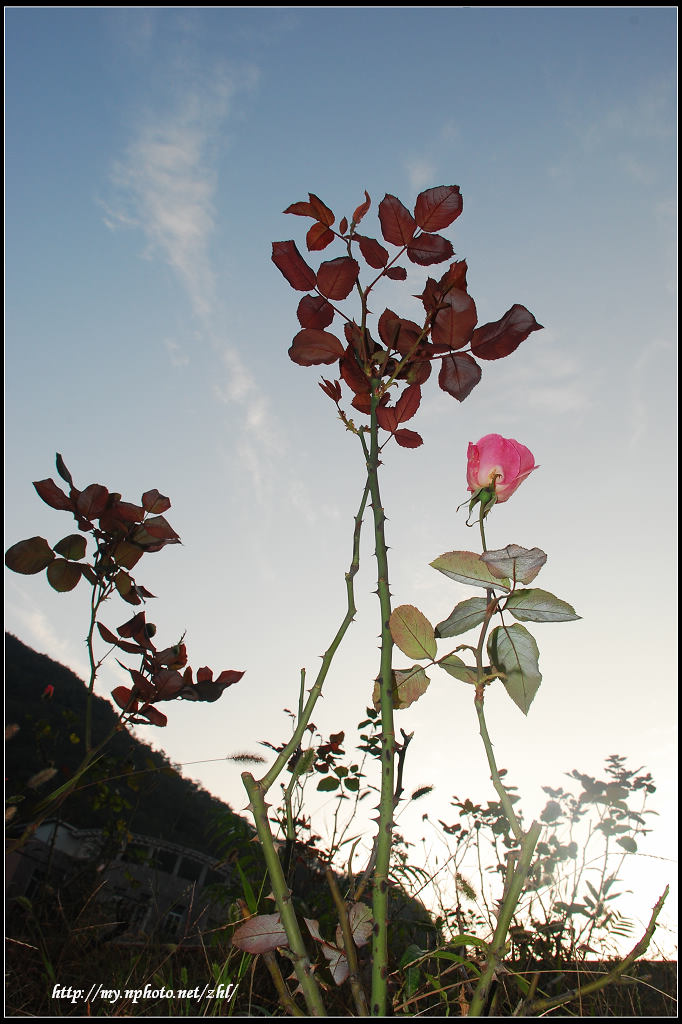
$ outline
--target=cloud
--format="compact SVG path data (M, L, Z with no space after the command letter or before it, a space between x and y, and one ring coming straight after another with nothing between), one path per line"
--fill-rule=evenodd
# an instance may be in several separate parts
M189 97L180 108L159 118L148 116L130 145L123 160L116 163L112 176L120 201L117 208L108 212L113 215L113 224L140 227L147 241L146 258L160 257L176 271L187 293L195 313L204 320L212 313L215 297L215 278L210 259L210 243L215 230L214 196L216 189L216 172L205 157L211 119L198 115L198 97ZM221 116L216 111L215 120L219 123Z
M423 189L431 185L435 179L435 167L433 163L421 158L418 158L407 161L406 166L409 182L412 189L417 190Z
M272 421L268 400L257 384L237 347L224 337L225 312L218 297L217 278L211 248L221 228L217 208L219 182L220 140L227 138L226 125L233 112L237 92L254 88L259 76L254 66L230 70L224 66L198 70L183 57L174 63L183 70L163 109L146 110L139 118L123 156L114 164L111 176L116 199L105 207L105 222L111 230L123 227L139 229L145 238L144 259L160 259L172 268L188 299L197 322L199 337L212 347L223 370L222 378L213 385L213 394L225 404L242 406L239 422L245 439L234 447L257 493L264 493L269 460L281 450L280 431ZM190 359L188 349L169 337L163 341L173 367L187 366Z

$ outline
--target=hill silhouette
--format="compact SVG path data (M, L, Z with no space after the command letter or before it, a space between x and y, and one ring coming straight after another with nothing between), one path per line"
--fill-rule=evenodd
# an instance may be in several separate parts
M66 800L59 815L74 826L135 833L173 841L219 858L226 855L226 839L245 847L254 835L254 829L229 806L180 773L164 755L123 728L113 736L101 759L86 776L83 787ZM28 647L13 635L5 632L5 695L6 725L19 727L6 744L6 796L18 798L16 814L11 823L12 834L31 820L33 807L49 792L71 777L83 757L83 730L87 685L67 667ZM95 695L92 710L92 731L95 744L105 737L117 723L118 716L110 702ZM35 790L27 785L32 776L46 768L56 769L56 776ZM47 686L54 688L49 696L45 693Z

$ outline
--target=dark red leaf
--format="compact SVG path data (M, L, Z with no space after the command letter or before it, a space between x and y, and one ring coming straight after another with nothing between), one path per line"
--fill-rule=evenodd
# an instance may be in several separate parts
M341 376L348 386L356 395L361 394L369 394L371 390L370 381L358 363L352 348L350 346L344 353L340 361L340 368Z
M143 526L152 537L159 539L163 539L169 542L181 542L178 535L163 516L160 515L145 519Z
M466 274L468 270L466 260L461 260L453 263L440 280L438 285L442 293L446 293L453 287L466 291L467 287Z
M355 209L352 219L353 225L358 225L370 208L371 200L367 191L365 189L365 201Z
M155 696L155 688L151 681L140 672L134 669L128 669L132 679L136 696L139 695L145 700L149 700Z
M60 510L74 511L74 503L51 478L41 481L33 482L33 485L42 500L51 507Z
M72 487L74 486L72 477L70 472L66 466L60 453L56 453L56 467L59 475L64 480Z
M423 443L423 439L417 432L407 429L398 429L394 435L395 439L401 447L414 448L421 446Z
M48 581L54 590L61 592L67 592L75 588L81 577L81 566L77 563L61 559L53 559L47 567L47 575Z
M117 633L124 638L133 638L141 646L147 648L152 647L147 634L146 625L146 613L143 611L138 613L124 624L117 628Z
M125 572L122 570L116 574L113 581L122 599L128 603L135 605L139 605L141 600L136 591L133 579Z
M428 379L431 373L431 361L424 359L415 360L413 358L403 369L398 376L401 379L405 379L410 384L416 384L421 385Z
M214 682L214 684L226 687L233 685L243 677L245 671L231 670L223 670Z
M385 274L388 278L395 280L405 280L407 276L407 272L404 268L400 267L393 267L386 269Z
M306 295L300 300L297 311L297 315L300 323L303 328L319 329L323 330L332 323L335 313L334 309L322 296L314 295Z
M118 686L112 691L111 695L117 705L124 710L137 711L138 705L137 700L132 700L132 690L123 686Z
M369 415L371 412L371 396L370 392L363 394L357 394L351 402L352 407L361 413Z
M522 305L514 304L499 321L485 325L475 331L471 343L472 352L480 358L492 360L505 357L510 354L534 331L543 329L542 325L538 324L533 315Z
M319 364L331 364L344 355L344 348L339 339L334 335L326 331L314 329L304 329L294 337L292 345L289 350L289 357L297 364L307 366Z
M97 519L105 510L109 497L109 493L106 487L98 484L91 484L82 491L78 496L76 500L76 509L85 519L90 520Z
M272 243L272 260L291 286L296 290L309 291L314 288L316 279L315 274L302 257L299 252L293 240Z
M286 214L293 214L301 216L308 216L317 219L317 216L310 202L298 202L290 205L287 209L283 211Z
M143 494L141 499L143 507L148 513L159 514L168 510L171 506L171 502L169 498L163 495L156 489L151 489Z
M353 237L358 241L362 255L366 262L374 269L382 269L388 261L389 253L379 242L372 238L357 234Z
M127 531L131 524L140 522L144 517L145 511L144 507L127 502L112 500L115 496L110 495L107 507L99 517L100 528L106 532L117 530Z
M176 670L166 669L161 669L155 673L153 679L156 689L155 700L170 700L176 698L181 692L185 685L184 679L180 672Z
M139 715L147 719L150 724L160 727L165 727L167 724L167 716L151 705L146 704L136 713ZM139 719L134 719L135 723L139 721Z
M415 208L415 219L421 229L428 232L438 231L450 225L462 212L463 204L459 186L437 186L424 191L417 197Z
M439 378L439 386L445 391L452 395L461 402L467 397L480 380L482 375L481 368L471 356L465 353L461 353L454 355L447 355L443 358Z
M451 242L442 235L421 233L407 249L407 256L412 262L422 266L427 266L438 263L450 258L454 253Z
M345 235L348 229L348 222L346 217L343 217L339 225L339 232L341 235Z
M422 328L414 322L396 316L391 310L387 309L380 317L378 326L381 339L389 350L397 350L403 357L414 351L422 332Z
M317 287L322 294L331 300L342 300L348 296L356 283L359 273L359 264L353 258L346 256L322 263L319 268L317 275Z
M334 233L324 224L320 222L315 222L308 231L306 235L306 244L309 251L317 251L322 250L328 246L334 239Z
M45 538L39 537L34 537L19 542L8 549L5 556L5 563L8 568L15 572L26 575L36 574L46 568L55 558L55 554Z
M412 239L417 228L415 220L406 208L397 197L387 194L379 205L379 216L383 238L392 245L406 246Z
M114 645L118 645L118 638L105 626L101 623L97 623L98 630L103 640L107 643Z
M453 287L448 291L444 301L446 305L438 311L433 321L432 330L432 338L435 343L453 349L459 349L469 342L477 322L477 311L474 301L467 292Z
M392 433L398 428L399 421L395 406L377 407L377 422L380 428Z
M181 543L180 538L163 516L156 516L147 519L135 529L130 538L133 543L138 545L148 552L160 551L163 546L173 543Z
M316 195L309 193L310 205L314 212L316 219L327 227L331 227L335 221L335 217L333 213Z
M144 553L144 549L125 540L121 540L116 546L113 552L113 557L118 565L129 570L133 569Z
M336 403L340 401L342 393L339 380L333 382L323 378L319 385L326 395Z
M396 413L399 423L405 422L413 417L416 413L419 407L421 400L421 388L416 384L407 387L396 404Z

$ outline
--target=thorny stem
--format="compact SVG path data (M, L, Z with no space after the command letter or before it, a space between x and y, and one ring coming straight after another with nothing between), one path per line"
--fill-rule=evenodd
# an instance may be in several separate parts
M373 381L371 399L370 447L368 451L365 439L361 438L367 461L374 522L378 579L377 593L379 598L381 619L380 694L382 735L381 752L381 788L378 825L377 852L373 886L373 902L374 928L372 952L372 980L371 1011L373 1016L386 1016L387 995L388 929L388 881L392 840L394 793L394 762L396 750L393 716L392 638L389 627L391 607L388 573L388 560L384 529L385 515L382 505L378 478L379 456L377 410L379 399L377 383Z
M354 594L354 578L359 568L360 535L363 516L370 491L369 474L355 521L351 566L346 574L347 611L331 644L323 657L322 665L304 708L301 694L297 724L291 739L279 754L271 768L259 782L248 772L242 773L242 780L249 796L251 808L265 859L276 902L293 956L294 966L311 1016L326 1016L319 987L314 977L306 949L294 911L292 900L275 846L268 819L265 796L298 747L315 705L319 697L333 657L356 613ZM304 676L302 672L301 682L303 687Z
M321 996L319 987L314 977L307 951L296 917L291 896L269 826L265 793L262 782L256 782L250 773L244 772L241 777L250 799L250 805L281 920L286 933L295 971L305 998L310 1016L326 1016L326 1012Z

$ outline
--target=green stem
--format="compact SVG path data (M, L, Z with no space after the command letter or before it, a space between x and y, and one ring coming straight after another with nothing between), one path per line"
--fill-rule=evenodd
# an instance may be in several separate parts
M527 833L523 832L520 821L515 814L512 802L500 776L486 722L484 710L485 685L483 665L483 648L488 625L498 605L493 590L487 590L488 604L476 651L476 659L478 679L474 701L479 724L479 730L486 753L492 781L501 805L515 838L521 846L515 861L509 860L504 892L492 940L487 949L487 965L477 984L469 1011L469 1016L481 1016L486 1006L491 986L500 964L506 943L508 930L519 903L528 875L534 853L541 831L541 824L533 822ZM479 522L483 552L487 551L484 526L483 506L480 507Z
M269 771L257 782L249 772L243 772L242 779L250 799L251 808L277 905L293 956L295 969L311 1015L316 1016L326 1015L319 988L313 975L310 963L293 907L291 896L274 843L268 820L265 795L288 763L292 754L297 750L316 703L320 696L332 659L356 613L354 594L354 578L358 571L362 519L370 491L369 474L354 523L352 563L346 575L347 611L335 636L324 656L320 670L304 707L303 692L304 676L302 672L298 720L292 738L279 754Z
M385 1016L387 999L388 929L388 881L392 840L394 796L394 762L396 749L393 715L392 639L389 627L391 607L388 573L388 560L384 529L385 515L381 500L378 475L379 460L378 427L376 412L379 399L377 389L373 386L371 400L370 446L369 452L363 435L361 439L367 460L374 524L378 578L378 593L381 617L380 693L382 734L381 757L381 787L376 862L373 886L373 913L375 922L373 935L371 1012L373 1016Z
M523 841L523 831L514 811L513 805L503 784L497 767L492 744L487 728L484 712L483 691L480 692L480 699L478 692L474 702L478 718L480 734L484 745L491 774L491 779L498 795L506 817L518 842Z
M281 920L286 933L293 959L294 968L311 1016L326 1016L326 1012L321 996L319 986L315 980L305 944L303 940L293 906L291 894L288 888L269 826L263 785L255 780L249 772L243 772L242 779L250 800L250 805Z
M469 1016L481 1016L486 1004L491 984L500 965L506 942L508 930L522 894L529 871L534 852L541 830L541 824L534 822L527 833L523 836L517 862L508 881L507 891L500 909L496 928L487 952L488 963L477 984L469 1009Z

